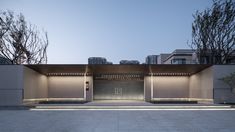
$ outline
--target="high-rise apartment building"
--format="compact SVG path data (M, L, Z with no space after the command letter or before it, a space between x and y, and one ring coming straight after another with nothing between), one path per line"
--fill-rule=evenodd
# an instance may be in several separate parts
M88 60L88 64L112 64L112 62L107 61L107 59L103 57L89 57Z
M120 64L140 64L138 60L122 60L121 59Z
M149 55L146 57L145 64L158 64L158 55Z

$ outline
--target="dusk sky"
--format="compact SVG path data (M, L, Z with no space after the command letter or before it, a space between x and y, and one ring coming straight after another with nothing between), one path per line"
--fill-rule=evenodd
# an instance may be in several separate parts
M175 49L182 49L189 48L186 41L191 40L191 26L193 19L193 15L197 10L201 11L211 6L213 0L0 0L0 10L11 10L17 13L23 13L27 21L48 32L49 41L48 54L48 63L53 64L86 64L88 57L106 57L108 61L116 63L123 59L139 60L142 64L145 60L145 57L148 55L172 52Z

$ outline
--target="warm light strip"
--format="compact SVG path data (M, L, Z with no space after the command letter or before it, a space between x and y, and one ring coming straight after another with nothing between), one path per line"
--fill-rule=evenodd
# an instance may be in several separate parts
M37 99L24 99L22 100L26 102L29 101L84 101L84 98L39 98Z
M213 102L213 99L209 99L195 98L152 98L152 101L208 101Z
M199 105L183 106L182 105L180 106L171 105L165 106L164 105L158 106L159 105L155 106L154 105L152 106L99 106L93 105L95 106L89 105L87 105L83 104L85 105L78 105L80 106L75 105L69 106L63 106L59 105L53 106L36 106L36 109L210 109L216 109L231 108L231 106L229 105L218 105L220 106L211 105L197 106Z
M87 74L84 73L47 73L47 76L80 76L89 75L86 73Z
M234 111L235 109L235 108L221 109L38 109L32 108L29 110L34 111Z
M149 75L158 76L189 76L192 74L188 73L149 73Z
M143 77L139 74L114 74L116 75L110 74L102 74L104 75L98 76L96 77L103 78L111 78L109 77L116 78L124 77L127 78L138 78ZM189 76L192 74L188 73L149 73L150 76L152 74L154 76ZM47 76L82 76L86 73L47 73ZM88 75L88 73L85 74Z
M152 101L213 101L213 99L209 99L193 98L152 98ZM35 99L23 99L23 101L58 101L62 100L65 101L63 100L67 101L65 100L74 101L78 100L81 101L85 99L83 98L39 98Z

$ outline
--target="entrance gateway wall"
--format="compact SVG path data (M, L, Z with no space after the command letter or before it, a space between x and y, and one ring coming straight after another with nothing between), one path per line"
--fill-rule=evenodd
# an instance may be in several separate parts
M108 74L95 74L92 76L83 76L49 76L41 75L29 68L25 68L25 73L31 75L25 75L25 87L24 98L27 99L35 98L68 99L73 99L90 101L95 100L144 100L149 101L157 99L177 98L180 99L192 98L213 99L213 90L212 86L213 82L212 77L212 66L200 72L190 76L186 75L176 76L170 75L166 76L158 75L153 75L153 76L141 74L134 74L136 73L129 74L125 73L121 74L114 74L116 73ZM86 82L89 82L89 90L86 90ZM38 80L39 82L31 84L32 80L36 81ZM43 90L44 89L45 93L37 91L39 90ZM40 80L36 79L35 74L37 74L39 79ZM31 81L26 80L30 76ZM38 87L33 86L36 83ZM44 84L46 86L40 86ZM35 91L32 90L35 88Z
M171 75L144 75L142 80L125 80L125 78L117 80L113 79L109 80L110 79L103 80L94 76L74 75L49 76L38 72L28 67L21 65L0 65L0 106L22 105L23 100L32 100L55 99L57 98L62 99L79 99L88 101L92 101L94 99L105 99L107 95L113 95L112 97L106 99L143 99L147 101L165 98L187 98L210 99L214 100L216 103L231 102L235 102L235 95L230 90L228 86L218 79L235 71L235 65L214 65L192 75L177 76ZM105 90L111 86L111 92ZM106 92L106 94L102 93L102 88ZM86 89L88 85L89 89L87 91ZM99 93L99 92L104 94L105 96ZM101 88L100 90L95 88ZM99 98L103 96L104 98Z

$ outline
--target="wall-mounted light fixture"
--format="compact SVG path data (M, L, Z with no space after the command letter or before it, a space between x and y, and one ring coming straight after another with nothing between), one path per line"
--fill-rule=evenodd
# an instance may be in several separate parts
M47 76L79 76L90 75L88 73L84 74L86 73L47 73Z
M188 73L149 73L149 77L150 75L157 76L189 76L192 74Z
M86 81L86 91L89 91L89 81Z

